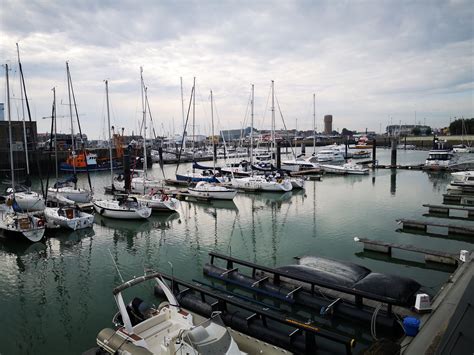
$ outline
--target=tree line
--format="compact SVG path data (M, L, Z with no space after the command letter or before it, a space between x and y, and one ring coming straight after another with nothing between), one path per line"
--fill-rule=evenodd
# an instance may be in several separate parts
M452 121L449 127L449 131L451 135L460 135L465 134L469 135L474 134L474 118L469 118L471 119L457 119L454 121Z

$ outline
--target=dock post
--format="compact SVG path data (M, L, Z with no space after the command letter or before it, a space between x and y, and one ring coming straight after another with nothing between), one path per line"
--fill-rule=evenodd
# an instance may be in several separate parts
M373 141L372 154L372 167L375 168L376 162L376 147L377 143L375 138Z
M301 146L301 154L304 155L305 155L305 152L306 148L304 143L302 143Z
M159 157L159 162L160 166L163 166L164 163L163 158L163 149L161 145L158 149Z
M391 168L396 168L397 164L397 141L395 137L392 137L391 140Z
M213 161L216 162L217 162L217 144L213 144ZM213 138L214 140L214 137Z
M345 154L344 158L346 158L347 160L348 154L348 136L346 136L345 143Z

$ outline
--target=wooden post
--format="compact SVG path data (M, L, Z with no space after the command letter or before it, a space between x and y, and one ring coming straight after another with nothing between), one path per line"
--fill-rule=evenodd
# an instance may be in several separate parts
M372 155L372 164L373 168L375 167L376 163L376 148L377 150L376 146L377 144L376 139L373 140Z
M397 164L397 142L396 138L392 137L391 140L391 166L392 168L396 168Z

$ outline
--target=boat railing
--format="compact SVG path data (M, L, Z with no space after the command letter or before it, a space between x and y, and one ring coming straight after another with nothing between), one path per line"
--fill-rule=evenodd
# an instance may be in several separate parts
M131 287L135 285L151 279L159 278L161 277L161 273L157 272L153 273L147 274L146 275L134 278L134 279L127 281L120 285L115 288L114 287L113 294L114 296L126 289Z

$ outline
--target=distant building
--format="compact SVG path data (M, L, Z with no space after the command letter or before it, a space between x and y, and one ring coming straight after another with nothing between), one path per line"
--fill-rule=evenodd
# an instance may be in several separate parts
M12 143L13 151L24 151L24 142L23 125L23 121L12 121ZM7 121L0 121L0 151L3 157L5 152L9 151L10 147L9 134L9 128L8 130L9 122ZM27 142L29 150L32 150L33 144L33 139L37 139L36 123L35 121L31 122L25 122Z
M227 141L234 140L242 138L249 136L251 131L251 127L248 127L244 129L240 129L224 130L220 131L220 136L224 138ZM254 128L254 135L259 131Z
M4 121L4 103L0 103L0 121Z
M332 134L332 121L333 119L332 115L325 115L324 118L324 133L327 134Z
M409 135L413 135L413 131L414 127L419 128L421 136L422 135L426 135L428 131L432 131L430 127L425 125L390 125L386 127L386 133L389 135L403 135L401 136Z

